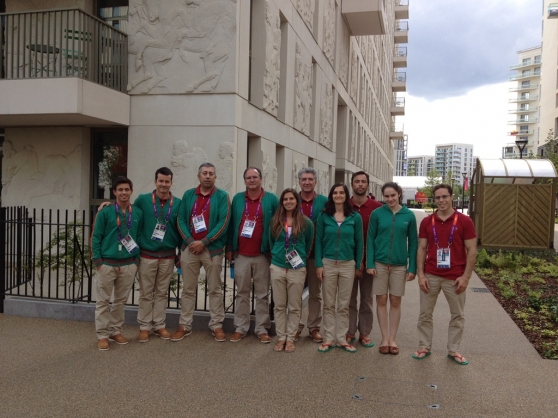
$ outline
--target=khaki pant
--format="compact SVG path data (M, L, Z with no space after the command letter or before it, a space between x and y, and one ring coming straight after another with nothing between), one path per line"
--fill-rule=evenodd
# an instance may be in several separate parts
M271 264L270 269L273 294L275 323L276 327L276 332L279 340L283 340L293 341L299 325L302 306L302 295L306 273L306 268L302 268L295 270L282 268Z
M321 281L317 279L315 264L315 259L307 259L306 264L306 276L308 284L308 290L309 294L308 299L308 312L307 325L310 333L316 330L320 330L322 319L322 286ZM301 320L298 329L301 333L305 325Z
M373 327L373 301L372 290L373 276L364 271L360 278L355 277L352 290L349 308L349 325L348 334L355 335L358 328L358 330L360 335L370 335ZM360 303L357 304L359 289L360 291Z
M135 264L132 264L120 267L115 267L104 264L102 264L97 271L96 276L96 287L97 299L95 311L95 326L98 339L107 338L114 335L121 334L124 321L124 308L134 281L138 268ZM114 291L113 306L109 307L110 300Z
M353 260L347 261L338 261L337 264L333 260L323 259L324 275L322 286L324 304L323 317L323 325L325 336L324 341L339 344L345 344L349 325L349 306L355 273L355 263Z
M255 315L255 328L254 332L258 335L266 333L271 326L269 311L270 262L266 256L262 254L252 257L238 255L235 260L235 277L236 291L234 321L235 331L245 335L249 331L250 323L250 296L252 277L254 282L254 295L256 300Z
M139 298L138 321L141 330L158 330L165 327L166 311L168 300L169 285L174 271L174 259L153 259L141 257L140 261L139 272L139 288L140 294Z
M453 352L458 352L463 333L464 325L464 309L466 298L466 291L458 294L455 291L454 281L443 278L438 276L426 274L430 287L428 295L420 290L420 312L417 326L419 337L419 345L420 349L431 349L433 330L433 313L440 291L443 291L449 306L451 315L448 330L448 339L447 350Z
M201 267L203 265L206 275L206 285L209 302L210 317L209 327L212 331L218 328L222 328L225 317L221 274L223 254L211 257L208 247L199 255L194 254L187 248L181 253L181 267L183 275L183 290L181 298L181 313L179 325L184 326L186 330L191 330L192 326L193 316L196 305L196 292L198 288L198 280Z

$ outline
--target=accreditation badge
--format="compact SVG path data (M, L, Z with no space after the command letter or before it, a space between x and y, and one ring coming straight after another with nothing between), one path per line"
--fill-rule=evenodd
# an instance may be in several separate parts
M151 239L158 242L162 242L164 238L167 229L166 225L160 224L158 223L155 227L153 232L152 235Z
M127 237L122 238L121 243L126 249L130 254L132 254L138 251L139 247L138 246L130 235L125 236Z
M241 236L245 238L252 238L253 233L256 225L256 221L254 220L245 220L241 233Z
M286 258L288 262L289 262L293 269L297 269L304 266L304 262L303 261L295 249L293 251L286 253Z
M207 230L207 228L203 215L193 216L193 226L195 233L199 233L203 232Z
M443 248L441 249L437 249L437 267L440 268L445 268L449 269L451 267L450 258L450 248Z

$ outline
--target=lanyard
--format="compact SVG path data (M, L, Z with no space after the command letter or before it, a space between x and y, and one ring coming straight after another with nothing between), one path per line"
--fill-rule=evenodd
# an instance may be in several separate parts
M316 191L315 193L314 191L314 196L312 200L307 202L306 201L302 201L302 207L303 206L305 202L306 204L311 203L310 208L310 213L308 217L312 220L314 205L315 198L317 195ZM302 196L301 199L302 200Z
M285 220L285 251L288 252L289 244L289 240L288 225L286 217ZM296 247L296 238L292 232L291 231L291 235L293 238L293 247Z
M458 218L458 212L454 212L454 220L452 226L452 227L448 241L448 249L451 245L453 240L453 236L455 231ZM434 240L436 244L437 248L439 248L439 242L435 226L435 218L434 220L435 215L433 214L431 215L432 219L432 229L434 237Z
M152 193L152 200L154 211L154 215L158 222L159 220L159 216L157 207L156 202L156 194L154 190ZM172 193L170 195L170 202L168 210L165 218L165 222L168 223L170 217L173 204L173 198L174 200Z
M261 209L261 203L263 192L262 190L262 193L259 198L258 206L256 211L254 221L256 221L258 217L260 209ZM248 219L249 214L248 209L248 200L249 199L245 198L245 219Z
M115 203L116 214L117 218L118 236L118 241L119 243L122 239L121 232L120 209L118 203ZM131 228L132 216L132 207L130 204L128 207L128 213L127 228L128 232Z
M199 215L197 213L197 206L198 200L196 199L193 209L192 216L192 218ZM210 204L211 196L211 194L209 198L203 208L201 214L203 214L206 210L209 204Z

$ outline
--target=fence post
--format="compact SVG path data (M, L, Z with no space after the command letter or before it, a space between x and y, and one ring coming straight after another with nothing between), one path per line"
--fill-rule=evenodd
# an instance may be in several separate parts
M5 263L6 255L5 241L6 233L6 215L7 207L1 207L0 210L0 257L2 257L2 261L0 264L0 313L4 313L4 304L6 288L6 267Z

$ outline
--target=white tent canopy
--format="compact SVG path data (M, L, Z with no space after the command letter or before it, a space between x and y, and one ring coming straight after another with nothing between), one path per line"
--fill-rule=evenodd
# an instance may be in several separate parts
M487 159L479 158L480 166L485 177L528 178L557 178L557 173L551 161L544 159Z

